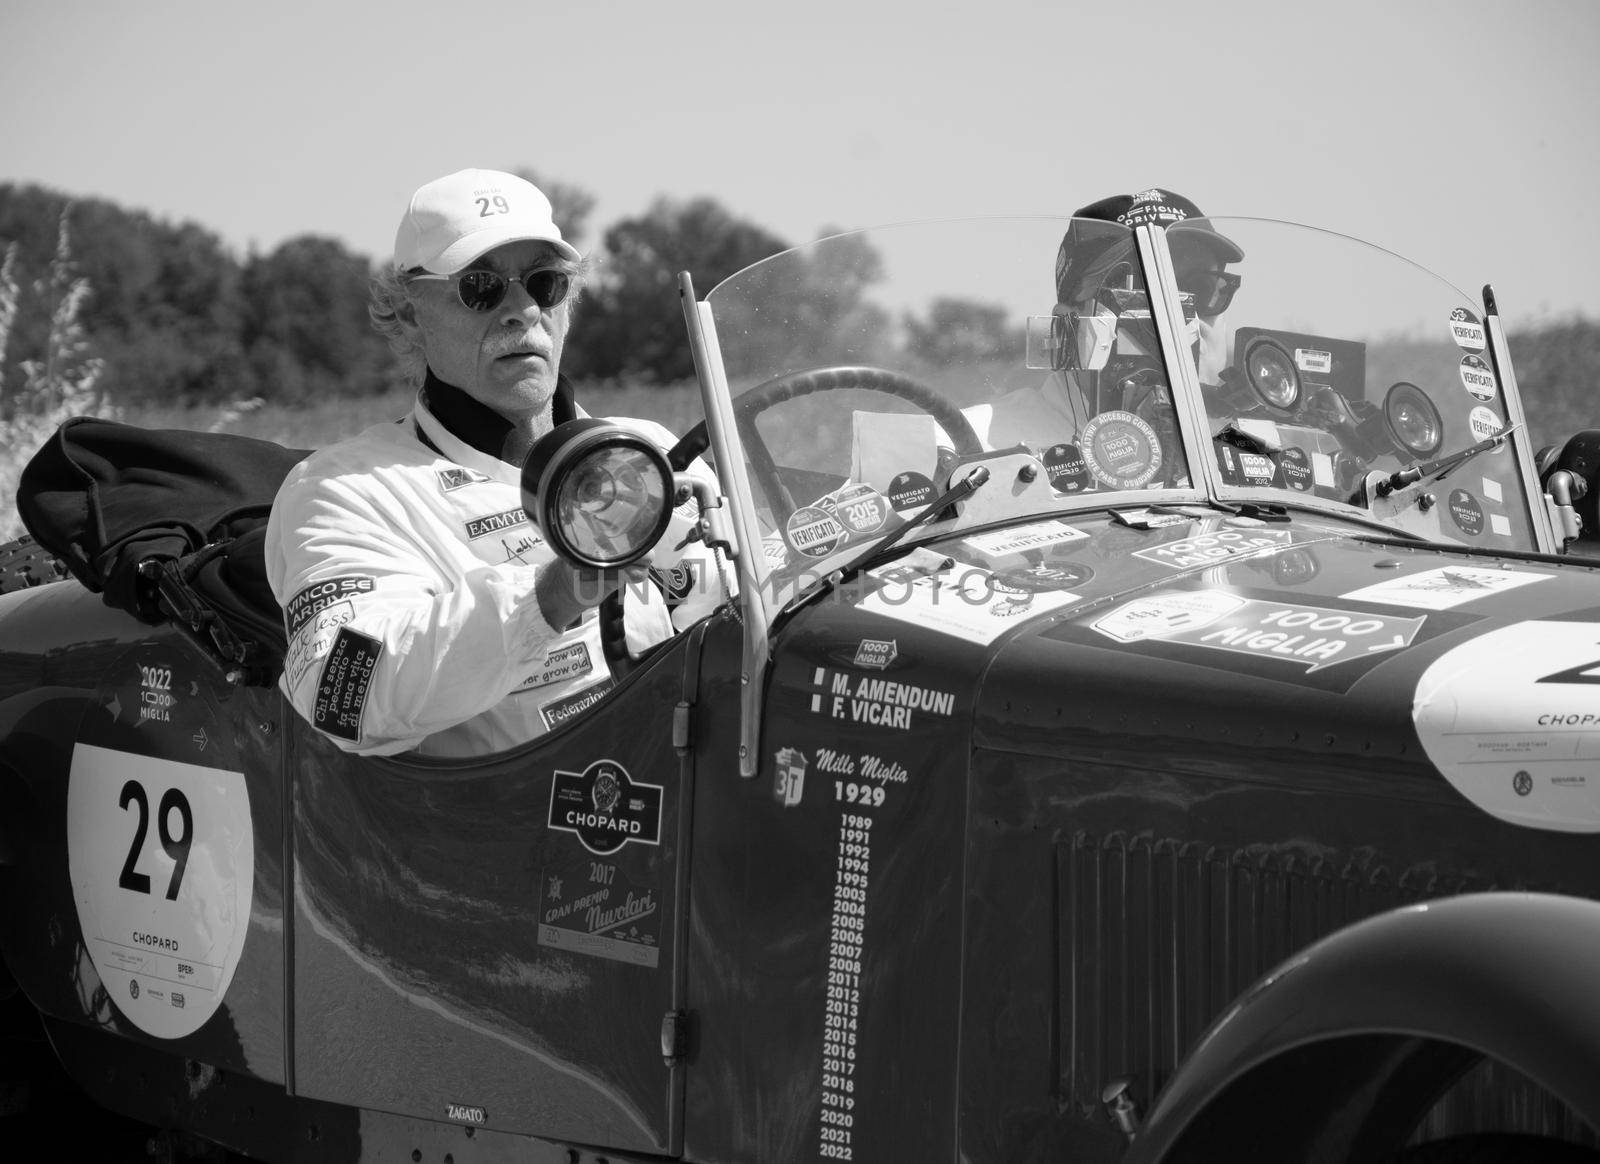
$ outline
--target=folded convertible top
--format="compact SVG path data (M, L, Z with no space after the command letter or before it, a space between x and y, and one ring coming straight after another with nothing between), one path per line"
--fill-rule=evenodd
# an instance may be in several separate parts
M145 428L102 419L80 417L67 420L33 456L20 477L17 506L26 529L80 581L108 604L152 624L177 621L235 667L242 682L271 682L280 666L285 643L280 609L266 581L261 539L273 499L287 472L310 452L231 434Z

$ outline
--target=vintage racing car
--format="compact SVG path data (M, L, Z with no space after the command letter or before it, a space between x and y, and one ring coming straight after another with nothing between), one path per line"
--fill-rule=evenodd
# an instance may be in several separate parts
M1595 532L1596 433L1534 449L1497 312L1391 253L1310 228L1263 220L1211 220L1241 254L1231 303L1210 317L1176 275L1177 230L1118 228L1124 260L1088 310L1051 306L1051 269L1068 220L994 218L898 226L831 237L754 264L698 300L687 275L681 288L706 416L666 457L602 422L556 431L525 469L531 522L578 561L623 562L648 545L691 457L714 462L722 494L701 494L700 536L719 548L738 593L715 614L639 659L613 641L584 697L547 708L551 733L514 751L462 760L348 756L295 715L274 685L282 648L169 562L144 572L143 610L109 606L36 542L9 547L0 613L0 995L45 1031L48 1051L95 1102L149 1124L265 1160L798 1162L1592 1159L1600 1110L1600 565L1582 556Z

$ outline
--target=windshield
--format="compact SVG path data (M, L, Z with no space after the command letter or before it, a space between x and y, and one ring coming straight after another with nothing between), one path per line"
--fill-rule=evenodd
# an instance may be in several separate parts
M1383 520L1400 532L1494 548L1535 548L1523 475L1511 447L1486 448L1437 479L1395 483L1377 505L1361 492L1406 468L1427 467L1504 430L1509 415L1486 348L1482 317L1458 291L1397 256L1346 238L1283 223L1220 219L1167 231L1178 294L1174 312L1153 311L1134 235L1121 225L1062 218L990 219L899 225L826 238L754 264L708 294L708 353L727 380L762 545L763 579L780 601L859 555L919 514L975 461L994 471L955 517L946 511L900 544L994 523L1129 506L1251 500ZM1156 321L1181 318L1181 334L1163 348ZM1161 356L1177 352L1191 366L1174 378Z
M1491 359L1482 312L1437 277L1387 252L1345 237L1269 220L1213 219L1210 225L1244 255L1223 268L1237 279L1231 298L1214 317L1203 317L1198 363L1207 430L1214 437L1225 429L1246 434L1233 445L1213 441L1224 496L1254 495L1264 488L1295 498L1347 503L1369 473L1423 470L1505 431L1513 416ZM1499 549L1537 548L1517 449L1506 441L1398 494L1394 506L1374 502L1370 511L1399 528L1434 540ZM1184 252L1207 249L1201 239L1190 243L1176 226L1167 235L1182 282ZM1256 437L1270 455L1248 455Z

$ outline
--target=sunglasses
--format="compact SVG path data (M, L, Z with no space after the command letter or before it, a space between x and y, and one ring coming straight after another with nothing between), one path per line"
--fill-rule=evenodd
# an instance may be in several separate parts
M1178 280L1179 290L1193 295L1196 314L1202 316L1213 316L1227 310L1242 281L1239 274L1228 272L1216 272L1204 271L1196 274L1179 276Z
M488 312L498 307L508 293L510 283L520 283L541 311L551 310L567 298L571 284L570 275L564 270L548 267L531 268L517 276L506 277L492 270L474 269L450 275L428 274L415 274L410 277L416 280L454 282L461 304L475 312Z

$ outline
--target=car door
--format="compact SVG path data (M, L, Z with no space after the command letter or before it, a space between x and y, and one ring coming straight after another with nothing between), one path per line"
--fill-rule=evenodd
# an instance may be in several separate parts
M292 1088L299 1095L365 1108L631 1150L675 1151L682 1067L663 1061L663 1022L677 1007L683 809L692 771L687 751L674 747L674 722L694 679L701 635L698 629L679 636L589 707L573 704L552 732L526 747L470 762L348 756L297 722L287 757L293 791Z

